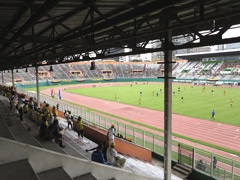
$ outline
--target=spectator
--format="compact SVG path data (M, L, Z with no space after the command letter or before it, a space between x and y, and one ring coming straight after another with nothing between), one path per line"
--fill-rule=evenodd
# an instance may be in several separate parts
M55 106L55 104L52 109L52 115L53 117L57 117L58 116L58 112Z
M62 144L62 134L59 132L63 129L59 127L59 125L58 120L54 120L52 124L51 123L47 129L46 135L46 139L50 140L55 139L55 142L62 148L66 147Z
M205 172L206 168L206 167L203 162L201 158L200 161L197 162L197 164L196 168L204 172Z
M34 107L34 102L32 97L30 97L28 105L30 109L33 109Z
M213 169L215 169L216 168L217 160L215 156L213 158Z
M15 91L13 91L11 99L12 107L11 111L12 109L12 114L17 114L17 108L18 110L17 105L18 101L18 97Z
M110 163L117 167L122 167L120 168L124 167L124 165L126 161L126 159L124 158L120 158L120 156L118 156L118 154L116 150L114 149L115 147L115 143L111 143L110 147L107 150L107 163Z
M104 164L106 164L106 161L105 160L102 152L103 148L102 144L101 143L93 153L92 152L91 159L92 161Z
M23 109L25 98L24 99L25 95L24 94L20 94L22 95L19 95L18 99L18 103L17 104L19 113L20 121L23 121Z
M110 128L109 128L107 133L108 141L107 141L108 143L110 139L110 143L114 143L115 130L115 126L113 123Z
M47 130L48 124L46 116L42 116L42 121L40 125L39 134L42 138L45 138Z
M102 151L105 161L107 158L106 154L107 150L107 144L105 140L104 142L99 145L98 146L91 149L86 149L86 152L93 151L97 149L101 144L102 148L103 146Z
M68 127L67 125L68 129L70 125L72 130L72 120L71 111L66 111L65 115L66 121L67 119Z
M77 127L78 139L81 135L82 139L84 135L84 128L82 120L82 119L79 115L77 122Z

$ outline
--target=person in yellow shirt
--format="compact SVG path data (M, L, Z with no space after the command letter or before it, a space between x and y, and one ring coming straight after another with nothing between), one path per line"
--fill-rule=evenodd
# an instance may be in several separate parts
M79 116L77 120L77 127L78 139L81 135L82 139L84 135L84 128L82 120L83 119Z
M58 116L58 112L55 106L55 104L52 109L52 115L53 117L57 117Z
M230 102L230 106L231 108L233 104L233 100L231 98Z

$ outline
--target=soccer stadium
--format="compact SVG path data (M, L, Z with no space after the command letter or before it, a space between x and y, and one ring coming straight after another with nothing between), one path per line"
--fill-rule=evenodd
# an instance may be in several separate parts
M0 93L0 173L1 179L62 179L87 180L104 179L115 180L126 179L133 180L137 179L210 180L214 179L233 180L240 180L240 112L240 66L239 13L239 1L222 0L217 2L193 1L183 0L182 3L174 0L168 3L136 0L123 2L113 1L54 1L18 2L13 0L0 6L3 13L12 8L12 17L4 20L9 23L7 28L1 27L0 32L2 43L0 43L1 78ZM156 33L153 26L166 28L161 22L169 21L156 17L170 13L173 25ZM81 17L81 30L77 29L75 14ZM109 153L113 149L116 154L110 163ZM213 13L210 9L219 9L226 13ZM225 38L224 34L231 33L231 38ZM137 16L141 12L146 12L144 16ZM205 20L203 14L212 21ZM0 25L5 23L1 17ZM30 4L37 9L29 8ZM10 32L5 30L16 28ZM47 31L51 37L45 36ZM177 14L171 14L171 10ZM23 17L17 20L17 16ZM230 24L229 18L233 18ZM128 37L127 33L133 33ZM216 36L221 35L220 40ZM98 160L101 155L102 161Z

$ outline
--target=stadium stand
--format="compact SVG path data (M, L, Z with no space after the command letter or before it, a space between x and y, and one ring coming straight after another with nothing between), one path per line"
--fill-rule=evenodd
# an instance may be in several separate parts
M128 62L123 63L115 62L102 62L96 63L96 70L90 70L90 63L82 62L84 63L77 63L54 65L53 67L53 71L49 71L50 66L43 66L39 67L39 76L40 82L43 82L57 80L68 80L89 79L116 78L120 79L123 78L155 78L164 75L164 64L158 64L155 62ZM213 79L234 80L238 80L240 72L240 62L219 62L205 63L200 61L190 62L184 62L180 61L173 64L173 76L179 79ZM28 72L24 69L18 69L18 73L14 69L14 79L20 83L35 82L35 68L28 68ZM4 74L5 82L11 82L11 72L7 71ZM78 75L73 75L74 73L78 73Z

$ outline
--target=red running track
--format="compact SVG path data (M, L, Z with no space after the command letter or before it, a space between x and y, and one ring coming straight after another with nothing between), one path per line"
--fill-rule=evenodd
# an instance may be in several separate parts
M180 115L176 114L172 114L172 132L181 135L198 140L212 144L229 149L236 151L239 151L240 147L240 127L215 122L211 121L194 118ZM82 85L76 85L61 87L63 86L54 88L57 93L60 88L62 95L61 93L63 99L81 105L114 115L152 126L160 129L164 129L164 113L160 111L143 108L111 101L108 101L90 97L63 92L62 89L82 88L87 87L92 87L93 84L84 84ZM97 86L112 86L130 84L128 83L110 83L106 84L95 84ZM51 89L46 89L40 92L49 95L51 94ZM240 160L234 156L230 157L232 158ZM216 150L212 150L211 152Z

